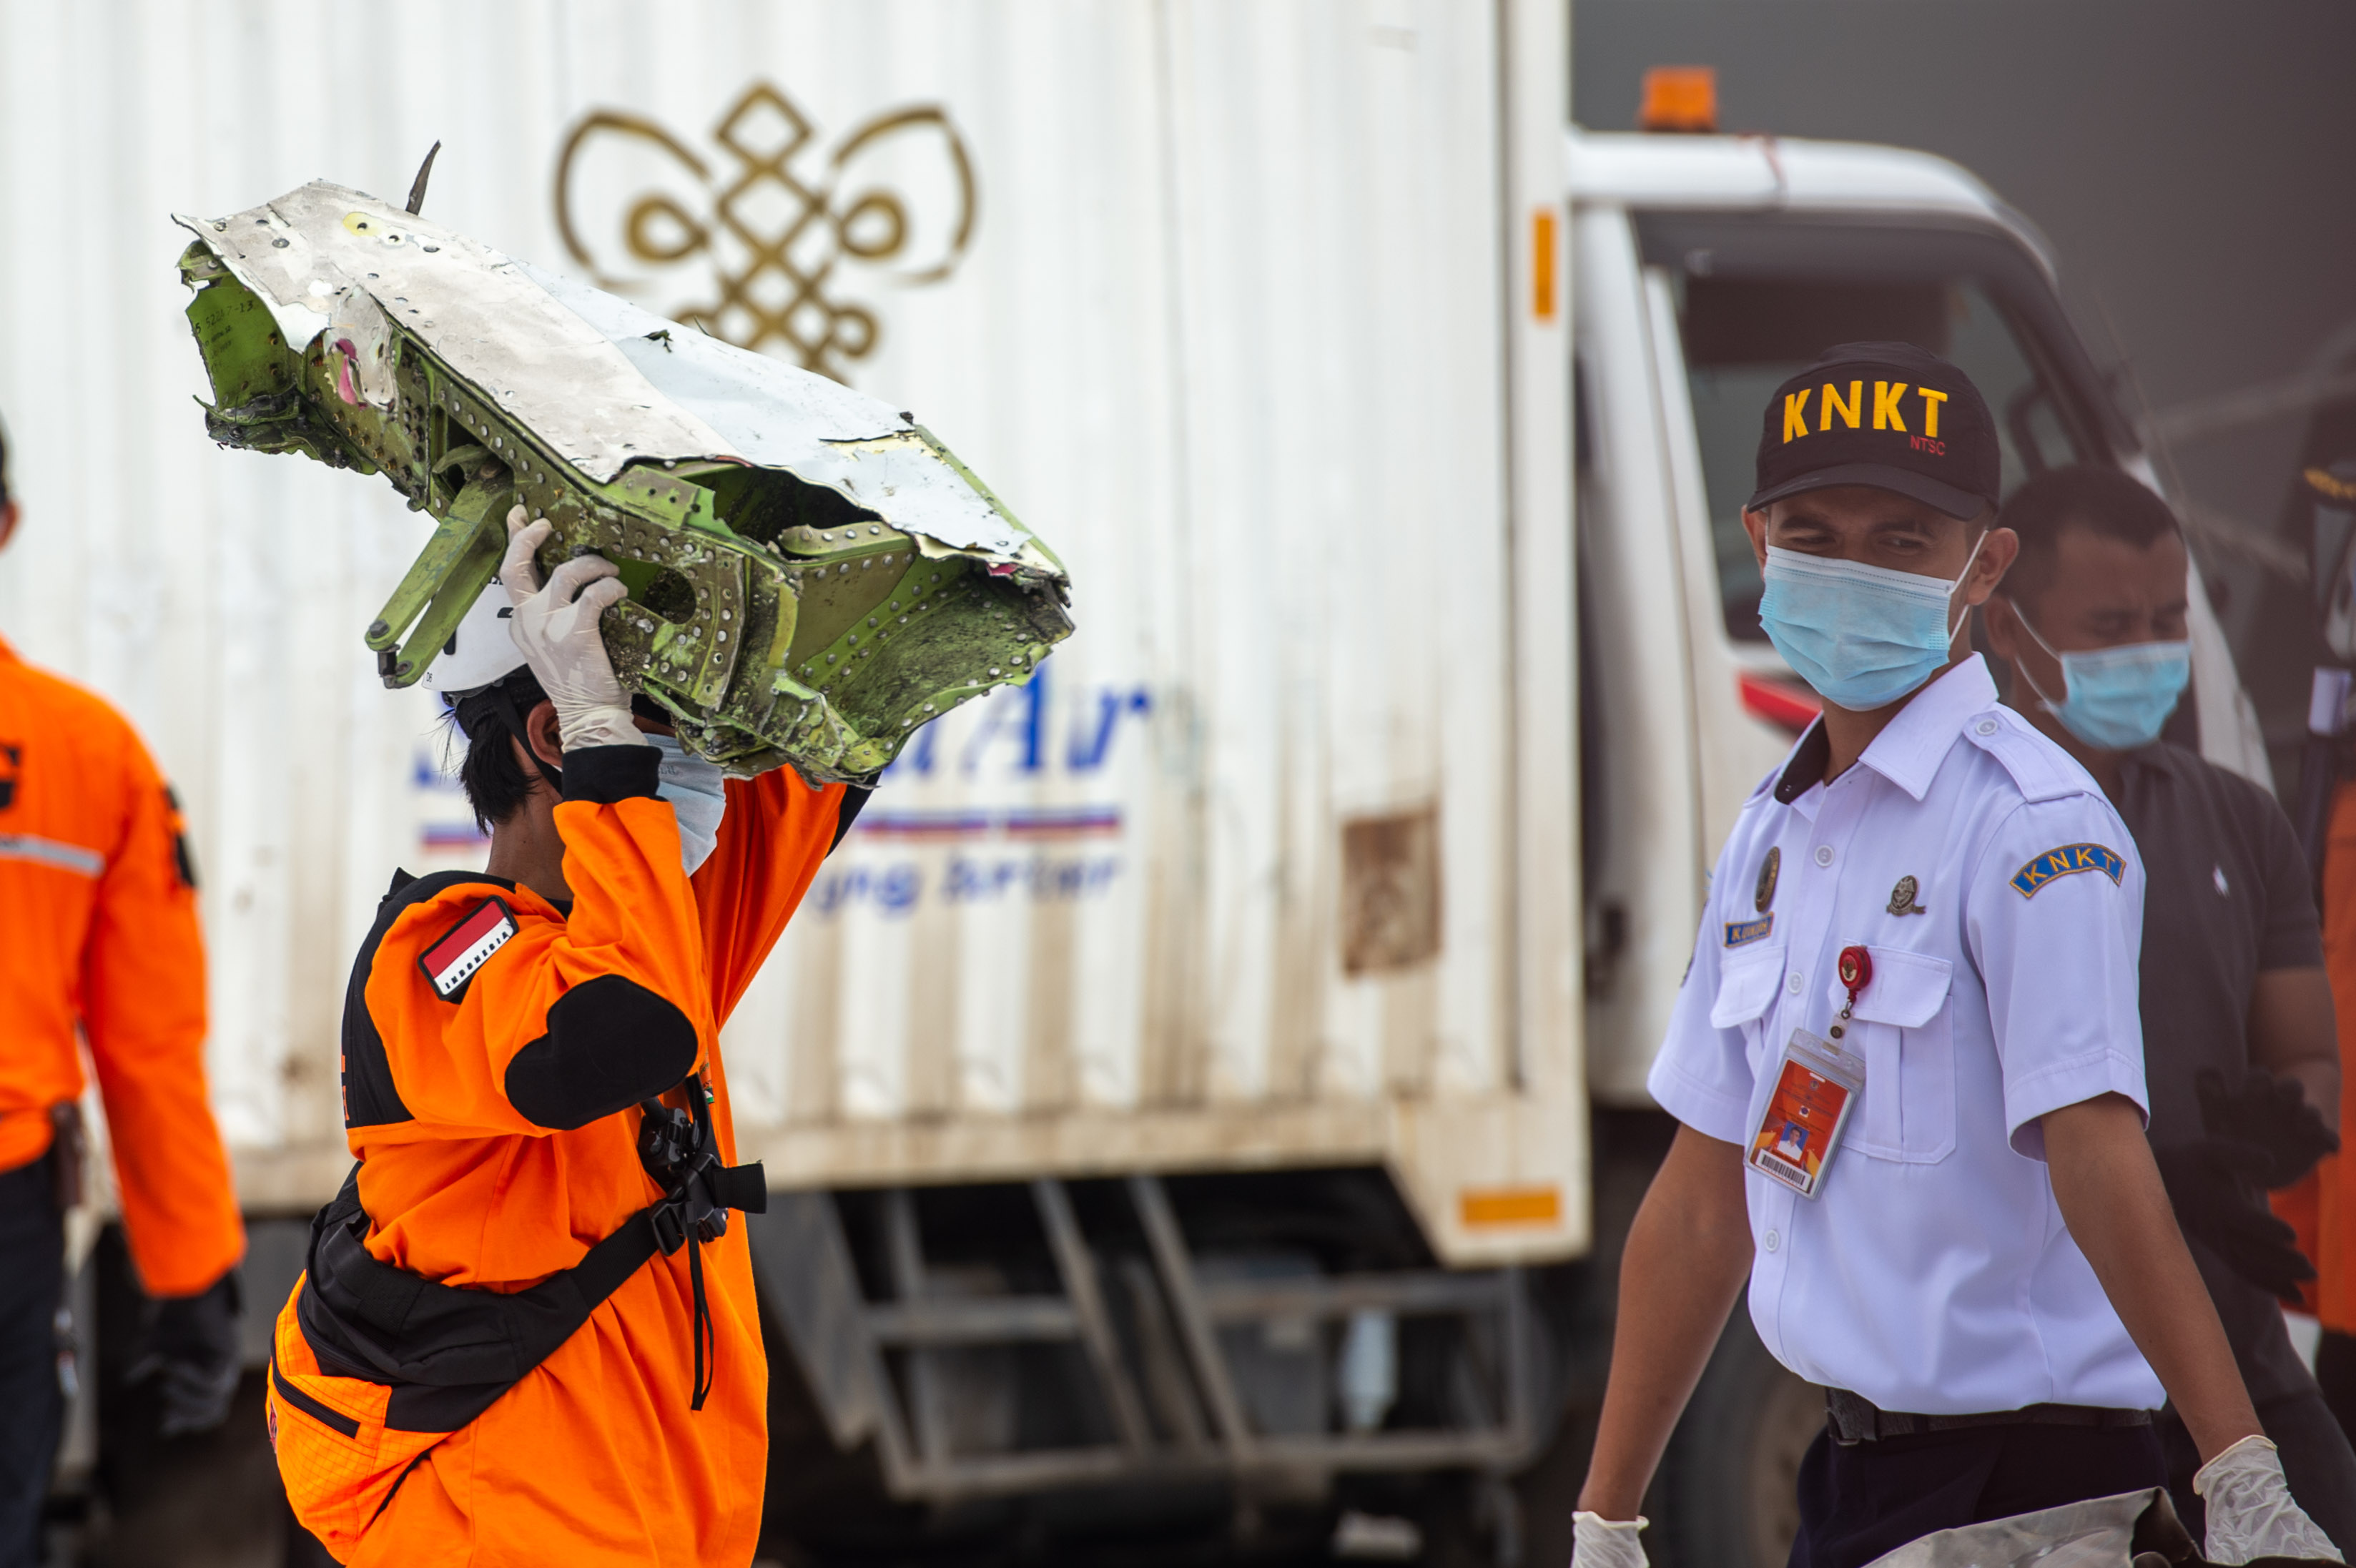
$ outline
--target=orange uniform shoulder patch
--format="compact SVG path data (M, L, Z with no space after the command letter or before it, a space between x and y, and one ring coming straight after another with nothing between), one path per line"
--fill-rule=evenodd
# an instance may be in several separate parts
M461 999L468 981L486 961L517 934L519 929L509 907L498 897L483 899L419 956L419 967L443 1000L454 1003Z

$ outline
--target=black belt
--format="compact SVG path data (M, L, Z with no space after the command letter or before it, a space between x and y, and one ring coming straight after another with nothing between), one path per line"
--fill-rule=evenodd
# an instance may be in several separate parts
M2150 1411L2056 1403L2033 1404L2011 1411L1954 1414L1925 1414L1884 1411L1854 1391L1826 1389L1827 1423L1834 1439L1844 1445L1929 1433L2010 1425L2063 1426L2100 1430L2122 1430L2151 1425L2153 1416Z

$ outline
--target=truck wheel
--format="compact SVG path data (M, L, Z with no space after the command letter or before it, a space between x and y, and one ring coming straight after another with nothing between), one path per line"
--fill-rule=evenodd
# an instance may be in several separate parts
M1787 1370L1764 1349L1744 1308L1739 1303L1673 1438L1646 1509L1655 1523L1646 1541L1655 1568L1783 1568L1797 1528L1796 1477L1803 1455L1826 1424L1822 1391Z

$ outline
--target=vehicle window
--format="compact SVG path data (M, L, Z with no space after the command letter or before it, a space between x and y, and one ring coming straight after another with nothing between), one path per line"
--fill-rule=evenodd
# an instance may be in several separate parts
M1774 388L1834 343L1868 340L1905 341L1943 355L1962 368L1987 398L1999 427L2005 493L2036 471L2097 456L2083 448L2017 328L1977 280L1960 278L1883 282L1783 276L1718 276L1708 251L1694 251L1667 269L1676 294L1728 634L1740 641L1764 642L1757 614L1762 582L1740 516L1751 489L1762 412Z

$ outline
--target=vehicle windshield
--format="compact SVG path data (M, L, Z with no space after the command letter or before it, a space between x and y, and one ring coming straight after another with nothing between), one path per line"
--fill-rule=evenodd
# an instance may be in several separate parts
M1852 341L1905 341L1942 355L1960 366L1985 395L1999 426L2004 493L2048 467L2103 459L2100 419L2069 376L2050 370L2056 353L2009 297L2030 283L1976 275L1968 255L1950 257L1948 268L1922 264L1934 258L1910 254L1896 269L1916 276L1858 275L1872 252L1838 230L1795 238L1787 229L1769 261L1770 275L1745 273L1739 245L1647 245L1648 261L1666 274L1676 306L1728 636L1740 642L1764 642L1757 611L1762 583L1741 521L1741 506L1754 489L1754 462L1763 412L1774 389L1831 345ZM1810 276L1809 250L1817 251L1821 271Z

